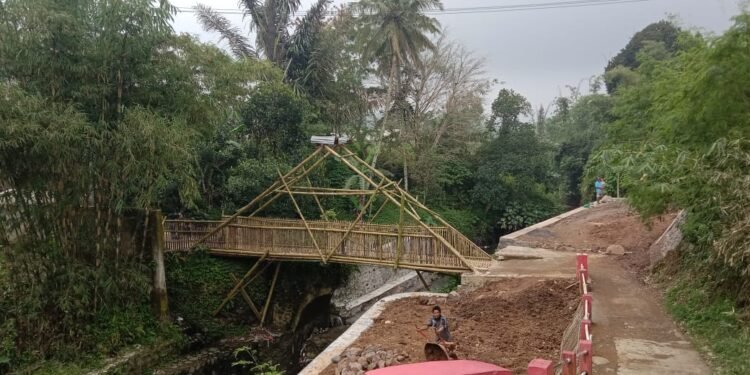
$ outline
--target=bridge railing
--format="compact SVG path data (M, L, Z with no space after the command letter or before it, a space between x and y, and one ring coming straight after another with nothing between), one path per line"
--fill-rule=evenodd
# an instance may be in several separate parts
M316 260L326 257L335 262L390 265L396 265L406 268L433 269L437 271L454 270L464 270L468 267L450 249L421 226L405 226L401 229L402 247L398 248L399 226L362 223L351 226L351 222L307 220L307 227L302 220L237 217L234 221L211 236L203 243L215 253L240 256L248 256L268 254L269 257L290 260ZM165 222L165 242L167 251L188 250L209 232L220 225L222 221L203 221L169 220ZM443 238L476 268L488 268L490 259L481 249L461 234L449 227L430 227Z

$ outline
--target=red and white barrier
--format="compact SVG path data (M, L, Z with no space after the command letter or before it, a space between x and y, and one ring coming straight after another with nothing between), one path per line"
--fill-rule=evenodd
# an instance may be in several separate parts
M593 337L591 333L593 316L593 297L590 291L590 283L588 259L588 254L577 254L576 259L576 272L581 292L581 301L583 308L583 315L581 319L579 330L579 341L575 352L565 352L560 355L564 365L562 374L577 375L583 374L592 375L593 359Z
M574 323L568 329L573 329L577 323L578 338L576 346L574 350L562 350L559 366L560 365L562 375L591 375L593 364L593 338L592 334L593 306L593 298L590 289L590 283L588 258L588 254L577 254L576 259L576 277L578 282L581 295L581 305L574 318ZM552 362L540 359L535 359L528 365L528 375L550 375L556 373Z

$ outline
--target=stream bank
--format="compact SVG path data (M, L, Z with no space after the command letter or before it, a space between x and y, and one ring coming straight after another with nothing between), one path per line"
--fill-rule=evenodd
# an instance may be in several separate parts
M253 365L265 363L277 365L277 369L288 374L296 374L340 336L359 315L370 306L385 296L397 293L425 290L415 271L370 266L362 266L353 271L345 284L335 289L322 286L309 286L303 294L284 293L275 298L270 310L271 321L268 329L244 327L230 338L217 340L197 324L190 324L174 312L173 317L182 328L184 337L188 338L187 343L171 343L134 350L110 361L108 366L90 374L139 374L152 371L160 375L178 375L251 374ZM423 273L424 278L435 288L449 287L453 281L451 277ZM224 324L234 324L250 314L238 303L235 310L224 315ZM239 360L250 361L249 365L233 366ZM236 351L247 348L236 357ZM194 301L204 305L207 301Z

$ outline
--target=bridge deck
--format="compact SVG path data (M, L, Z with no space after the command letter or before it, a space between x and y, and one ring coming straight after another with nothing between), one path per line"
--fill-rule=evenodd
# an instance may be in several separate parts
M453 273L469 272L473 269L483 270L489 268L491 258L480 248L460 233L449 227L429 227L432 231L444 239L451 247L421 226L402 226L401 245L399 250L399 227L395 225L385 225L358 223L352 227L350 222L307 220L307 227L302 220L238 217L202 243L215 255L253 257L266 255L268 259L294 261L321 261L325 259L335 263L380 265L430 271ZM191 249L201 238L220 225L222 221L167 220L164 224L166 251L182 251Z

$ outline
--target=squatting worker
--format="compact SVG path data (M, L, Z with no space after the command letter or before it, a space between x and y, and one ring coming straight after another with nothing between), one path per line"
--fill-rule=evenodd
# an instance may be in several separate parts
M436 335L436 339L438 343L444 342L448 343L452 342L447 319L442 315L440 306L435 305L432 310L432 318L429 319L426 324L426 327L419 329L421 330L425 330L433 328Z

